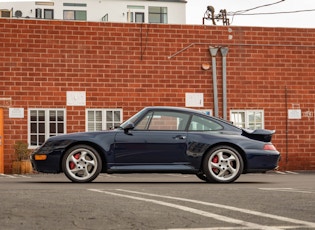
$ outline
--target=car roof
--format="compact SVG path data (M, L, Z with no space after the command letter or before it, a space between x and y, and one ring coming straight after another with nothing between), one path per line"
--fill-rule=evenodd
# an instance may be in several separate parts
M182 107L164 106L151 106L143 108L146 110L170 110L186 112L202 114L204 114L204 113L198 110L189 108Z

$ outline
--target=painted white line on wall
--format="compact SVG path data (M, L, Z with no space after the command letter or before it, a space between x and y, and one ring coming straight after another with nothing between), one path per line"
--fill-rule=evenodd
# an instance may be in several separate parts
M140 192L128 190L121 189L117 189L115 190L131 193L155 197L164 198L188 202L199 204L207 206L213 206L219 208L226 209L238 212L246 213L247 214L256 215L256 216L269 218L281 221L286 222L297 224L305 225L309 227L315 228L315 223L313 222L304 221L290 218L286 217L279 216L251 210L234 207L215 203L212 203L195 200L183 198L168 196Z
M134 196L113 192L97 189L87 189L90 191L102 193L115 196L127 198L141 201L148 202L156 204L173 208L188 212L207 217L212 218L218 220L222 222L226 222L231 224L235 224L245 226L249 228L267 230L280 230L280 228L269 226L257 224L225 216L212 213L193 208L187 207L188 206L179 205L162 201L151 199ZM122 191L127 191L131 193L134 191L122 190L117 189L117 190ZM155 194L150 194L153 195Z

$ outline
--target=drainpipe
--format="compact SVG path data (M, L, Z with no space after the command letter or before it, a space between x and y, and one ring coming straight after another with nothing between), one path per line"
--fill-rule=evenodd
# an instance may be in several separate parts
M218 117L218 100L217 83L216 65L216 55L219 48L210 46L209 49L212 59L212 68L213 82L213 86L214 104L214 116L217 117Z
M222 75L223 93L223 119L226 120L227 120L227 88L226 71L226 58L228 51L228 47L221 47L220 49L222 57Z

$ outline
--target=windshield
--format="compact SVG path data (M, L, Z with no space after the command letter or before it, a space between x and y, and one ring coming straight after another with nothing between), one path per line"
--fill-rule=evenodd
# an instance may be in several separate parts
M134 124L139 118L140 117L141 117L144 112L144 110L142 110L140 111L131 117L120 125L120 128L124 129L128 124L132 123Z

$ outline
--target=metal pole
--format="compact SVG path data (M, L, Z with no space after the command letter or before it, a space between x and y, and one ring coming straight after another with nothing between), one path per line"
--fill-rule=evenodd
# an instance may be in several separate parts
M223 95L223 119L227 120L227 88L226 71L226 58L228 51L228 47L221 47L220 49L222 57L222 73Z
M219 48L210 46L209 49L212 59L212 68L213 86L214 104L214 116L217 117L218 117L218 100L217 83L216 65L216 55Z

